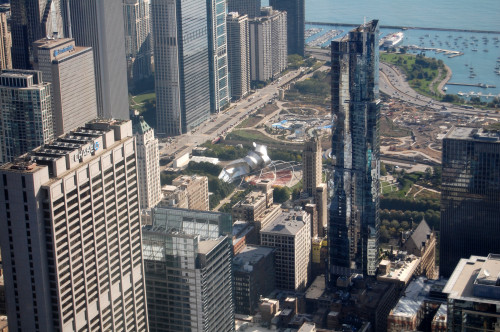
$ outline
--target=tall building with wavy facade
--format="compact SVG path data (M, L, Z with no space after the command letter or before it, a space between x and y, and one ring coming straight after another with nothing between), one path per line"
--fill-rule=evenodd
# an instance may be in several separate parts
M332 145L332 155L334 160L333 193L330 209L330 218L328 230L330 281L334 282L336 276L349 275L354 272L374 276L378 263L378 251L380 168L379 126L380 108L378 80L378 68L379 64L378 41L379 33L378 20L374 20L352 30L339 41L332 41L331 47L332 69L332 116L333 122Z

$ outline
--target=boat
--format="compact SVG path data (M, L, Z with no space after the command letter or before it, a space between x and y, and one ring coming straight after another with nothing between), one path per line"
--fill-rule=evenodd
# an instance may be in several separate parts
M477 52L479 50L476 49L472 49L473 52Z
M402 42L404 37L404 33L402 32L398 32L396 33L392 33L387 35L380 40L379 45L380 48L388 48L396 46Z

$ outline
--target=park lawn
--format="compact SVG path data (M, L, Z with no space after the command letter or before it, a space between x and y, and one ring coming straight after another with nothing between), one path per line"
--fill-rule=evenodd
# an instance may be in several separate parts
M258 131L254 130L235 130L228 134L228 135L225 140L233 140L252 141L264 144L273 143L278 143L278 141L271 139L265 135Z
M138 104L140 104L150 100L152 101L156 98L156 94L154 93L143 93L145 94L140 94L132 97L133 101Z
M419 73L421 74L421 78L416 78L418 77L411 78L413 72L414 74L414 68L417 56L412 54L388 53L380 53L380 60L384 62L392 64L400 68L405 74L407 76L409 85L415 90L421 94L435 99L440 100L441 98L440 94L435 90L439 84L446 76L446 68L441 63L441 76L439 72L439 68L433 69L429 67L419 67ZM430 84L434 78L439 76L439 78L436 82L435 86L431 87ZM423 58L427 61L436 61L432 58Z

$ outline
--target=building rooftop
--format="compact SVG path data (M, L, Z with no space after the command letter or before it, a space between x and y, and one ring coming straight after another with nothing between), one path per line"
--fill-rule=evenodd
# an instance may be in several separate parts
M419 277L410 283L407 287L404 294L396 305L391 311L392 316L408 317L412 317L416 315L425 300L431 300L431 294L432 290L435 289L435 286L439 286L444 284L444 280L429 280L423 277ZM442 301L442 299L432 298L433 301Z
M234 271L245 271L250 272L248 267L251 267L257 263L262 259L270 255L274 252L275 248L265 247L252 245L248 245L243 249L235 256L233 261L234 263Z
M326 288L325 278L324 274L316 277L312 284L308 287L305 294L305 298L311 300L315 300L320 298L325 292Z
M452 127L444 137L446 139L456 139L471 140L493 142L500 142L500 131L488 131L481 128L461 127Z
M382 281L399 281L406 284L409 282L418 266L420 263L421 259L417 257L412 255L408 255L405 259L394 262L389 262L390 266L391 266L387 274L377 276L377 280ZM380 264L387 263L385 260Z
M295 235L306 225L304 219L306 212L301 210L302 211L297 211L283 212L282 214L278 215L276 219L272 221L265 227L261 231L261 233L267 233L285 235Z
M207 240L203 240L198 243L198 253L203 254L207 254L212 250L222 241L223 241L224 237L220 237L220 238L213 240L214 239Z
M143 135L147 132L148 132L152 129L142 116L134 116L136 117L132 117L133 134Z
M500 305L500 255L495 254L491 254L486 257L476 256L472 256L468 259L461 259L458 264L443 291L448 294L448 298L458 300L488 303Z
M32 172L36 171L42 167L49 166L49 173L52 178L57 178L66 172L78 166L81 162L85 162L95 156L99 155L105 150L116 144L122 140L131 136L130 126L121 126L129 120L98 119L87 123L85 127L78 128L65 135L62 136L21 156L12 162L1 165L0 169L16 172Z

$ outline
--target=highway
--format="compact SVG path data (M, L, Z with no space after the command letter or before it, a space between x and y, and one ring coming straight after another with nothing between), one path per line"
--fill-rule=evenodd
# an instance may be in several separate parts
M278 89L287 84L296 78L302 73L301 69L289 72L265 87L237 102L231 104L230 108L217 114L212 114L210 118L191 132L164 140L160 144L160 158L162 159L168 156L175 155L176 158L186 153L191 152L194 147L223 134L238 124L251 113L278 96Z

